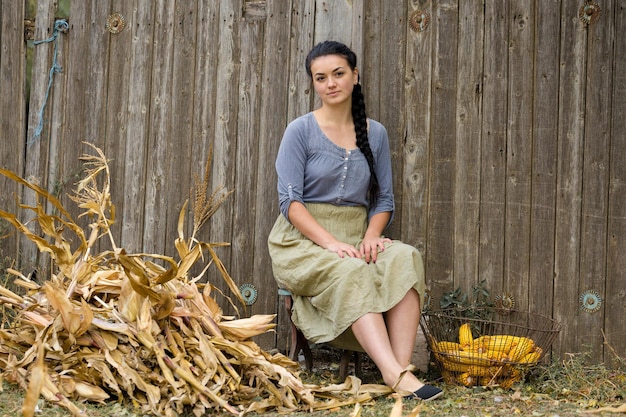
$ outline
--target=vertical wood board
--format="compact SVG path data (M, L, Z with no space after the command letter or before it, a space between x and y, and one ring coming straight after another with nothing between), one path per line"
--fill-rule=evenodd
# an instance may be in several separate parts
M601 24L587 26L587 45L585 107L583 158L581 169L582 177L581 211L580 270L579 297L587 291L596 291L605 298L607 246L607 230L609 171L611 154L607 151L610 147L610 116L612 112L612 73L613 45L615 37L612 15L613 1L604 1L605 15ZM584 342L596 347L590 354L592 362L601 361L604 357L602 348L604 339L601 329L605 320L603 310L590 313L583 309L580 314L579 327L585 330Z
M453 239L449 238L453 235L454 193L454 179L456 167L456 142L455 120L458 55L457 57L458 40L456 32L458 17L457 3L453 1L439 2L437 9L433 9L433 61L431 91L431 135L429 145L429 168L431 175L429 183L428 238L426 250L426 262L429 266L429 278L433 284L439 287L449 287L453 285L454 274L453 267Z
M559 108L557 186L555 246L555 260L554 297L555 316L568 330L561 334L555 345L558 351L569 351L580 343L581 331L577 318L580 313L578 306L580 272L581 210L583 144L584 138L584 120L579 115L584 114L586 50L587 36L575 14L567 12L578 8L578 3L573 0L567 0L562 3L561 20L561 43L559 95Z
M0 52L0 110L0 163L0 167L14 172L21 176L24 162L24 146L25 134L24 130L25 116L25 74L26 60L23 23L25 11L23 2L2 2L0 6L0 44L2 48ZM20 187L14 182L0 175L0 209L13 213L17 212ZM5 256L10 260L18 250L18 237L12 232L10 224L0 219L0 236L5 236L0 242L0 265L4 265Z
M148 253L167 253L174 242L168 232L168 223L178 220L177 213L167 211L169 202L180 199L173 187L180 189L185 172L180 170L180 166L173 170L171 160L180 161L183 148L180 142L184 135L174 136L174 105L173 101L175 96L174 79L177 75L173 65L180 63L174 58L174 49L179 47L175 39L175 30L178 26L176 21L175 2L166 1L157 1L153 24L155 49L152 57L150 95L150 133L147 138L145 192L146 203L144 213L145 218L143 226L143 250ZM188 73L178 75L188 77ZM181 149L175 149L178 144Z
M478 253L480 198L481 118L483 61L484 13L478 13L478 2L460 1L459 6L458 69L457 74L456 119L456 167L454 175L454 266L455 286L463 288L467 292L479 282Z
M533 2L529 0L514 2L509 11L509 45L508 90L508 112L506 156L506 197L504 243L504 275L503 290L515 295L517 309L527 310L528 305L528 282L530 239L532 142L532 108L533 92L529 87L533 82L533 58L531 46L534 42L535 27Z
M486 287L494 294L503 292L502 283L503 273L505 210L506 139L508 118L507 90L508 54L509 4L502 2L486 2L485 14L484 64L481 148L481 182L479 268Z
M533 45L534 57L533 97L532 154L532 191L530 237L529 296L528 305L529 311L536 311L548 316L552 315L554 256L554 244L556 189L557 139L558 118L556 114L559 92L559 18L560 12L558 2L536 2L535 7L535 40Z

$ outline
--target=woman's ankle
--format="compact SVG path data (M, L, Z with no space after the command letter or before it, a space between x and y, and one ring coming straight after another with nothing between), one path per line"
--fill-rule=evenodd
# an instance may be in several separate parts
M419 389L425 385L425 384L418 379L410 370L406 369L403 371L394 378L386 379L383 375L383 379L386 385L390 387L396 391L413 392Z

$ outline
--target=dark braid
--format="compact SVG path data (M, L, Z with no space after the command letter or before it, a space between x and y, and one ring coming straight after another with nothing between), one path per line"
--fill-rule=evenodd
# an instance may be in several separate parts
M368 163L370 171L369 198L370 206L375 206L377 201L377 197L379 189L378 179L375 173L375 162L368 138L367 119L365 108L365 102L360 83L357 83L354 87L352 94L352 114L356 133L357 145L365 157Z
M371 207L376 206L379 187L378 180L375 171L375 162L368 138L367 119L365 108L365 102L360 83L357 83L354 87L352 94L352 113L358 147L367 160L370 169L369 202ZM332 41L325 41L316 45L309 53L306 59L305 64L307 74L312 78L311 65L314 60L319 57L329 55L338 55L344 57L353 71L357 66L357 58L355 53L343 43Z

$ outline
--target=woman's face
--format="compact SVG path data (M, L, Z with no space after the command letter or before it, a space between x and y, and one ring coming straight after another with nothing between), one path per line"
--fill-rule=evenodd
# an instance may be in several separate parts
M336 55L324 55L313 60L311 64L311 71L314 88L324 105L335 105L343 103L347 100L351 100L352 93L354 86L358 81L358 71L355 67L353 71L344 56Z

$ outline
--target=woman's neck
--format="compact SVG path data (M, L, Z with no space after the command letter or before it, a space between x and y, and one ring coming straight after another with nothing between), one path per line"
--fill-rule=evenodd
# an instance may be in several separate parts
M313 111L319 123L338 127L345 126L349 126L353 125L353 119L351 109L351 107L347 106L341 106L333 107L323 106Z
M338 146L346 150L346 152L356 148L357 146L355 129L351 113L347 113L349 114L333 111L328 112L328 108L322 107L312 112L321 130L327 138Z

